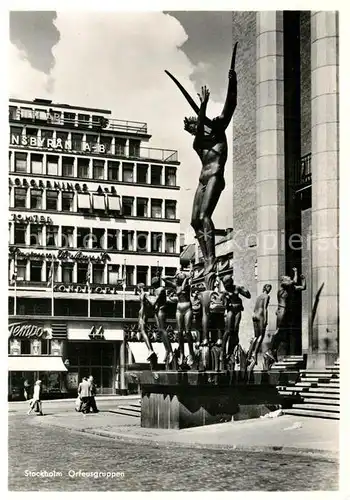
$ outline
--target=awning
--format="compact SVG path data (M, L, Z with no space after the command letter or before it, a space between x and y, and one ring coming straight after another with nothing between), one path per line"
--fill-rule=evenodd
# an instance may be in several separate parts
M120 197L118 196L108 196L108 206L110 211L121 211Z
M78 193L78 208L85 209L90 209L90 195L85 193Z
M44 371L53 372L63 372L68 371L62 360L62 357L58 356L44 356L34 355L32 356L8 356L8 371L35 371L46 372Z
M148 355L148 350L144 342L128 342L128 347L132 354L135 363L148 363L147 359ZM156 342L158 343L152 343L153 350L157 355L158 359L158 363L163 363L165 356L165 348L163 343ZM188 346L185 342L184 349L186 357L189 353ZM173 351L178 347L178 343L171 343Z
M96 210L100 210L105 211L106 207L105 203L105 199L104 195L93 195L93 208Z

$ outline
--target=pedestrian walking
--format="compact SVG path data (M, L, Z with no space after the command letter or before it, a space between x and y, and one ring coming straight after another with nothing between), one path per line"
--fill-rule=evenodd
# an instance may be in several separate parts
M89 413L90 409L91 399L91 385L87 378L88 377L83 377L82 382L79 384L78 389L78 394L82 402L81 413L85 414Z
M90 374L88 381L89 379L91 395L90 400L90 405L93 413L98 413L99 411L97 407L95 399L96 393L96 385L94 382L93 376L91 375Z
M37 411L41 416L43 415L42 408L41 395L42 385L41 387L42 381L38 379L35 383L34 388L32 401L31 399L30 404L30 408L28 412L27 411L28 416L35 408L36 413Z
M24 389L23 387L24 398L25 400L29 400L30 398L30 384L27 378L26 380L25 378L24 383Z

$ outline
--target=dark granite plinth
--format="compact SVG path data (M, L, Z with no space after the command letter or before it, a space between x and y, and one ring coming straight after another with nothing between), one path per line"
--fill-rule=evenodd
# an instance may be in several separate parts
M259 417L270 411L283 407L286 402L279 394L276 385L286 385L290 382L295 382L298 376L298 372L272 372L256 371L247 376L240 372L200 372L194 371L186 372L162 371L158 372L142 371L140 372L126 372L127 382L141 384L142 395L141 412L141 426L145 427L178 429L234 420L239 420Z

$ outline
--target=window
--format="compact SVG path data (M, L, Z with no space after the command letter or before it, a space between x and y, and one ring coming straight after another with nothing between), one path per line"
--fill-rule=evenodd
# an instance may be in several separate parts
M102 160L95 160L94 158L93 163L93 178L96 179L104 179L104 163L106 163Z
M89 178L89 160L84 158L78 158L78 177L83 178Z
M165 235L165 252L168 253L176 253L176 241L177 235L175 234L169 234L169 233Z
M162 166L156 165L152 165L151 168L151 184L154 185L161 185L162 170Z
M46 210L49 211L56 211L58 206L58 193L59 192L55 191L48 190L46 193Z
M156 232L152 232L151 235L151 251L154 252L158 252L158 253L162 252L162 241L163 237L162 233Z
M121 209L120 196L108 196L108 208L109 212L116 212L120 213Z
M58 156L47 155L47 175L53 175L57 176L58 174Z
M136 277L136 282L137 284L142 283L146 285L149 283L147 283L148 267L146 266L137 266Z
M64 248L72 248L74 245L74 227L66 226L62 226L61 246Z
M26 280L26 276L27 262L26 260L18 260L17 263L17 280L21 281Z
M85 193L78 193L78 197L77 202L78 210L87 213L85 212L89 212L91 208L91 202L89 193Z
M148 199L146 198L137 198L137 202L136 206L137 214L138 217L148 217Z
M92 198L93 202L93 209L98 211L102 211L105 212L106 208L106 199L103 193L101 195L99 191L97 194L93 194Z
M41 354L44 355L50 355L50 341L47 339L41 341Z
M62 211L73 211L73 207L74 193L68 192L62 192Z
M138 184L147 184L148 165L143 165L142 163L138 163L136 166L136 180Z
M97 147L98 140L98 136L96 135L87 134L86 137L86 145L90 146L88 147L90 148L86 148L86 151L96 151Z
M93 283L102 284L104 283L104 264L93 264Z
M108 161L108 180L111 180L118 181L119 177L119 162L112 161Z
M175 275L177 272L177 268L175 267L165 267L165 276L175 276Z
M35 137L35 139L38 135L38 129L30 127L26 127L26 131L25 132L26 136L31 137Z
M134 168L133 164L129 163L124 163L122 164L123 172L123 182L128 182L130 183L134 181L133 176L133 172Z
M128 216L132 216L133 214L133 210L134 198L132 197L124 197L123 195L122 200L122 209L123 215Z
M27 189L25 188L15 188L14 191L14 208L25 208L26 206Z
M158 199L152 199L151 202L151 217L154 218L162 218L162 200Z
M56 131L56 142L61 145L62 148L65 148L65 146L68 140L68 132Z
M143 253L148 251L148 233L146 232L141 232L137 231L137 235L136 248L137 252Z
M31 247L39 246L43 246L43 241L42 237L43 235L42 226L38 225L31 224L30 227L30 243Z
M35 282L41 282L42 280L42 262L32 261L30 263L30 281Z
M109 229L107 231L107 250L116 249L117 251L118 247L118 240L119 230Z
M90 233L90 229L88 228L77 228L77 247L80 248L89 248Z
M129 142L129 155L135 157L139 158L140 156L140 141L138 140L134 140L130 139Z
M115 154L121 156L125 156L126 141L125 139L115 138Z
M64 124L69 124L74 125L75 121L76 113L64 112Z
M14 239L14 244L26 244L26 225L22 224L15 224Z
M30 355L31 353L31 341L28 339L21 339L21 354L24 355Z
M122 250L131 251L133 251L134 237L134 231L124 230L122 230Z
M127 286L130 286L134 285L134 266L126 266L125 275L125 281Z
M43 172L43 155L37 154L31 154L31 173L34 174L42 174Z
M89 264L85 263L78 262L77 265L77 282L81 284L85 284L87 283L87 279L88 265Z
M30 207L33 209L42 209L42 194L43 194L41 190L31 189L30 194Z
M83 149L83 136L82 134L78 134L72 133L72 147L73 151L82 151Z
M92 248L97 249L103 249L104 247L104 235L105 231L104 229L94 228L92 231Z
M53 247L59 246L58 237L58 226L47 226L46 229L46 245L49 246L55 246Z
M62 157L62 176L67 177L73 177L74 175L74 158L72 157Z
M151 269L151 280L155 277L161 276L163 268L158 266L152 266Z
M90 120L90 115L86 114L78 114L78 120L79 124L83 125L87 125L88 127Z
M118 284L119 276L119 265L108 265L108 284L113 285L114 285Z
M47 260L46 263L46 280L47 284L52 278L54 283L58 281L58 271L59 263L57 262L53 262L53 276L51 275L52 267L52 262L51 260Z
M73 263L64 262L63 261L61 266L62 268L62 282L66 284L68 283L72 283L73 281Z
M27 171L27 154L25 153L17 153L16 151L15 156L15 172L22 173L26 173Z
M41 130L41 138L46 140L47 141L49 139L53 139L53 131L51 130ZM46 147L46 143L44 143L45 145Z
M165 218L170 219L176 219L176 201L170 200L165 200Z
M168 186L176 186L176 168L172 167L166 167L165 170L165 184Z
M20 144L20 142L19 142L22 135L23 129L22 127L16 127L12 126L10 127L11 143L14 144Z
M108 154L112 153L112 138L110 137L104 136L100 136L100 145L103 145L104 149L104 153Z

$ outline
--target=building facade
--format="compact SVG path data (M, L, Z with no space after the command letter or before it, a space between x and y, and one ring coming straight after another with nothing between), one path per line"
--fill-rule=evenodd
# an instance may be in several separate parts
M289 352L297 354L307 354L309 367L322 367L334 361L339 356L339 275L338 271L339 209L338 191L339 185L339 149L338 12L282 11L266 12L234 12L233 17L234 41L239 41L236 66L238 81L238 104L234 115L233 148L233 205L234 271L236 283L244 284L252 293L252 300L246 301L241 326L241 340L246 347L253 332L251 317L256 297L266 282L272 284L267 340L275 330L275 311L277 307L277 293L281 275L292 275L293 266L307 277L307 290L296 297L294 320L291 327Z
M93 374L100 393L110 394L126 389L123 375L128 358L124 335L125 325L137 321L138 299L134 292L136 283L143 282L147 287L157 273L173 274L178 267L180 250L179 191L177 184L177 171L179 164L176 151L145 147L150 137L146 123L130 122L112 119L110 111L62 105L39 99L32 101L10 99L9 111L9 336L10 394L17 395L24 380L40 376L48 392L73 392L82 376Z

